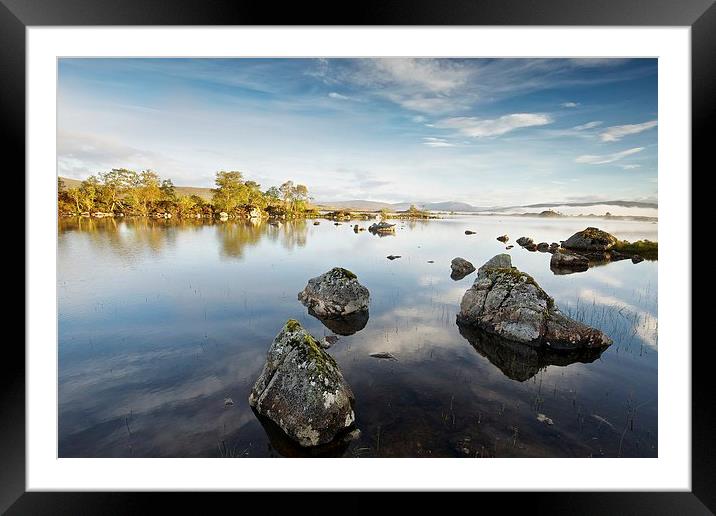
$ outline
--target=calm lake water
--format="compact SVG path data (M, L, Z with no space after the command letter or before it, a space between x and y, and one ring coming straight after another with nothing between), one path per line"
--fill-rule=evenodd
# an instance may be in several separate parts
M355 410L360 437L349 443L312 453L351 457L657 457L657 262L624 260L565 276L550 272L549 254L506 247L494 238L508 233L511 245L520 235L547 242L563 240L590 225L625 239L657 238L657 224L646 222L512 217L462 216L429 221L399 222L396 234L382 237L365 232L355 233L349 223L300 221L281 225L230 223L209 224L138 220L60 220L58 240L59 359L59 456L64 457L269 457L305 455L252 412L246 397L262 368L268 347L287 319L296 318L317 338L332 333L296 299L308 280L337 265L352 270L370 291L370 318L363 329L341 339L329 349L356 396ZM450 260L460 255L478 266L500 252L509 252L516 267L532 275L564 312L607 333L615 342L600 357L546 356L510 348L480 334L461 333L455 320L461 297L474 281L476 272L456 282L450 278ZM398 361L371 358L372 352L391 352ZM538 420L538 413L550 418L553 424ZM385 258L390 254L403 256L393 262ZM466 228L478 233L466 237Z

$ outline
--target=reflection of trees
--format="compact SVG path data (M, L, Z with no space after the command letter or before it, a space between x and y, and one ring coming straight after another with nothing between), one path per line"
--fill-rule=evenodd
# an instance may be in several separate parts
M222 255L234 258L242 258L246 246L255 246L261 239L262 235L266 230L266 224L255 225L249 222L244 222L228 223L229 222L216 225L217 234L220 240Z
M297 219L288 222L281 228L280 235L281 246L290 251L296 247L303 247L306 245L308 230L307 220L303 219Z
M479 354L485 357L506 376L514 380L522 382L531 378L550 365L565 366L578 362L583 363L590 363L600 357L605 348L596 348L565 351L555 351L542 347L533 347L529 345L508 340L475 327L464 325L458 323L459 332L475 349Z
M169 245L173 245L175 241L177 226L168 221L143 218L133 218L119 219L110 217L98 219L83 217L75 218L61 218L58 223L59 235L75 232L78 233L91 242L93 247L99 249L106 249L114 255L132 262L137 256L137 250L147 249L154 254L160 253ZM63 245L64 240L60 239L59 245Z

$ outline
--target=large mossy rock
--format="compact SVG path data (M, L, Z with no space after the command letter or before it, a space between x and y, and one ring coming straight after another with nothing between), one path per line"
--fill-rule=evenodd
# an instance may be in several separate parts
M562 245L563 248L577 251L598 252L605 252L612 248L618 241L616 237L606 232L593 227L589 227L584 230L576 233L568 238Z
M369 290L359 283L355 274L343 268L336 267L317 277L310 279L303 291L298 294L298 299L318 317L341 317L368 309L369 299Z
M274 422L289 437L302 446L309 447L330 443L340 434L353 425L355 417L352 407L353 395L336 362L298 322L292 319L287 321L281 331L275 338L268 352L265 365L249 396L249 403L258 413Z
M462 299L457 321L462 324L473 325L512 341L538 346L547 346L553 349L563 349L596 348L609 346L613 341L600 331L573 320L561 313L555 305L554 301L536 282L531 276L512 267L509 255L503 254L495 257L482 266L472 287L466 291Z

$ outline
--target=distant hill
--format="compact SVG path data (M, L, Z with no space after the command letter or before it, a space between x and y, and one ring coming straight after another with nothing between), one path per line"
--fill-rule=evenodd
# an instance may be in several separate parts
M209 188L182 186L175 186L175 190L177 194L187 196L196 195L207 201L212 199L212 190ZM61 177L61 178L64 183L66 188L76 188L81 184L81 180Z

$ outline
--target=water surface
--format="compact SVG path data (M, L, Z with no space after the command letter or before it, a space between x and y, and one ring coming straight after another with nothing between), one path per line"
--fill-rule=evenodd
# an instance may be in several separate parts
M61 219L58 240L59 359L59 456L64 457L256 457L303 455L271 425L258 419L248 405L247 396L263 365L267 349L287 318L297 318L316 338L333 333L301 306L296 297L310 279L338 265L354 272L371 293L370 316L363 330L341 338L330 350L355 394L358 440L314 453L351 457L647 457L657 456L657 261L634 264L627 260L592 268L583 273L556 276L549 268L550 254L526 251L518 246L508 251L495 237L507 233L511 244L521 235L548 242L559 241L588 226L596 226L624 239L657 238L657 224L648 222L484 216L463 216L427 221L399 222L396 234L382 237L365 232L355 233L349 223L299 221L281 225L232 223L206 224L174 221ZM479 266L500 251L510 253L514 265L532 275L566 313L606 332L615 342L600 356L546 356L515 349L457 327L455 319L462 295L475 279L475 273L455 282L450 277L450 260L459 255ZM372 352L391 352L398 361L370 358ZM539 413L551 419L552 425L538 419Z

